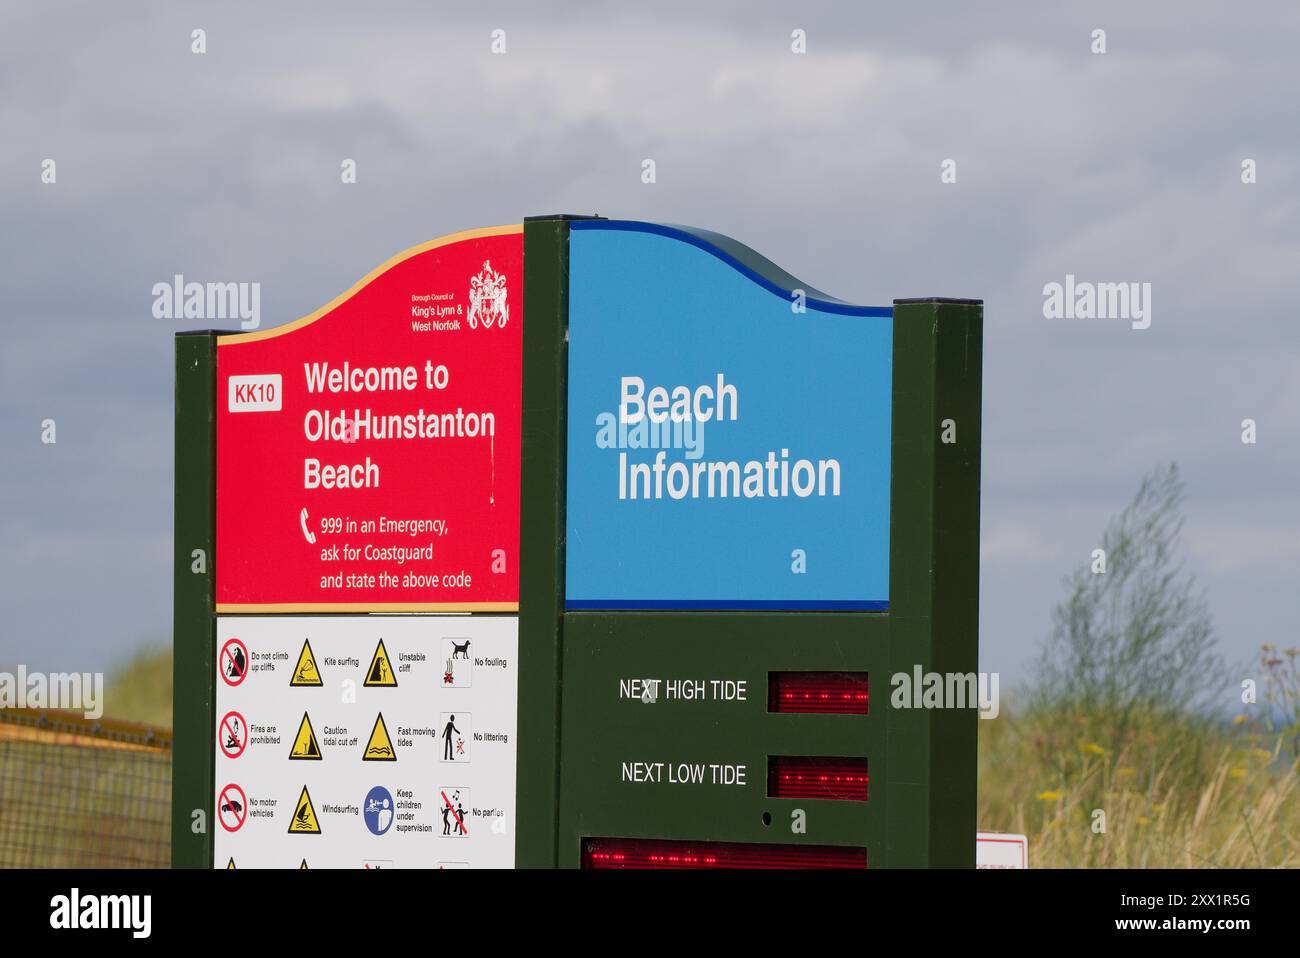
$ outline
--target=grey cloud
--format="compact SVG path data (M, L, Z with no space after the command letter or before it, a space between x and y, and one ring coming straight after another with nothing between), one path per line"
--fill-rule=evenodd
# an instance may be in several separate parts
M412 3L292 6L175 4L134 13L100 4L7 7L0 15L0 184L4 352L0 353L1 530L0 610L14 627L0 637L0 662L37 647L57 665L88 667L116 659L144 635L169 629L171 492L171 339L179 324L152 319L150 286L173 276L262 282L264 323L284 322L317 308L394 252L444 232L563 209L697 224L737 236L813 285L860 303L936 293L986 297L982 638L986 660L1012 674L1042 633L1061 578L1155 462L1178 458L1189 481L1189 556L1207 585L1228 651L1243 653L1297 619L1293 555L1269 528L1298 513L1300 349L1291 307L1300 259L1300 147L1291 95L1300 14L1292 4L999 4L962 7L669 3L620 9L574 2L482 8ZM1044 320L1041 286L1064 276L1154 283L1152 329L1136 333L1120 322ZM1243 448L1236 435L1243 416L1259 418L1261 444ZM57 448L34 442L44 415L60 420ZM810 54L796 59L787 51L791 28L808 29ZM659 184L646 188L636 176L643 156L659 162ZM487 31L507 28L511 53L492 58ZM1107 28L1111 53L1086 53L1092 28ZM1239 161L1258 158L1260 184L1240 185ZM958 159L958 185L938 184L939 161ZM39 161L57 158L59 185L39 184ZM189 54L189 30L207 29L209 54ZM358 160L358 185L338 184L342 158Z

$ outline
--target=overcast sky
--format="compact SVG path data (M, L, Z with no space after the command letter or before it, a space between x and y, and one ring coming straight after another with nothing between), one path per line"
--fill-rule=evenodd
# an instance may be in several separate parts
M1095 548L1102 528L1156 463L1178 460L1188 484L1185 558L1206 589L1226 655L1242 661L1262 642L1300 644L1300 340L1294 306L1300 274L1300 111L1296 110L1300 9L1294 2L973 4L749 3L701 4L457 3L3 4L0 32L0 666L88 670L111 668L143 643L170 641L173 336L186 323L152 318L152 285L180 273L193 281L260 281L264 327L310 313L397 251L447 232L561 210L691 224L734 235L816 288L863 305L928 294L986 300L980 667L1017 678L1047 630L1063 576ZM1045 320L1042 287L1069 274L1091 281L1152 283L1152 327L1134 331L1124 320ZM1258 444L1241 443L1242 419L1258 420ZM44 418L57 420L57 445L39 442ZM343 158L357 161L358 183L339 182ZM791 54L793 29L807 30L807 55ZM658 183L641 183L642 159L656 159ZM939 182L943 159L957 160L957 183ZM193 29L206 29L207 54L190 53ZM1257 160L1258 183L1240 182L1244 158ZM506 30L507 54L490 53L494 28ZM1095 28L1106 30L1107 54L1089 52ZM45 158L57 161L57 184L40 182Z

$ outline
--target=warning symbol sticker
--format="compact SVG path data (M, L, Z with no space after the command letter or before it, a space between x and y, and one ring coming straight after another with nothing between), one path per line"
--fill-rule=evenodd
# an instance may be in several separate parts
M320 760L322 756L308 713L304 712L289 758L295 760Z
M247 799L241 787L233 783L227 785L222 789L218 799L218 817L221 825L227 832L234 832L239 830L245 822L247 814Z
M222 718L218 737L219 745L223 754L230 759L238 758L244 751L248 742L247 724L241 713L237 711L230 711Z
M308 870L308 866L305 857L301 861L300 867L299 865L299 870Z
M396 761L396 754L381 712L378 715L367 744L363 753L363 761Z
M397 682L382 637L378 643L364 682L364 687L397 687Z
M472 668L473 660L470 656L471 637L443 637L441 641L442 657L444 665L442 686L468 688L472 686Z
M247 648L239 638L231 638L223 646L219 655L219 670L223 680L228 686L235 687L242 683L247 674L248 668L248 657Z
M469 799L468 788L444 786L438 790L442 800L441 814L443 825L442 836L465 836L469 833L465 823L466 815L465 807Z
M322 679L316 663L309 639L305 639L293 674L289 683L291 687L318 687L323 685Z
M304 786L289 825L288 832L292 834L321 834L319 821L306 786Z
M232 855L228 861L227 870L235 870L236 868L234 860Z
M441 730L440 737L443 743L441 760L445 762L468 762L470 758L470 743L473 737L471 731L471 717L469 713L461 712L459 719L455 713L441 713L439 724Z

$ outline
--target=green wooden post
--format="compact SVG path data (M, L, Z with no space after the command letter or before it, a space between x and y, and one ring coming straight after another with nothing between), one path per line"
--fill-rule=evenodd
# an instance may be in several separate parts
M191 331L176 336L173 642L174 668L172 807L172 867L204 868L212 866L214 767L213 737L215 618L215 483L216 333ZM204 830L195 833L194 810L203 810Z
M519 867L555 868L561 679L561 630L564 583L564 496L567 369L568 221L584 217L557 215L524 219L524 276L526 316L523 333L520 590L516 861Z
M979 497L981 429L982 303L974 300L906 299L894 303L894 339L889 673L904 672L976 673L978 668ZM886 862L889 867L973 867L975 858L977 712L973 709L904 710L888 708ZM883 697L888 689L873 681L873 712L877 688Z

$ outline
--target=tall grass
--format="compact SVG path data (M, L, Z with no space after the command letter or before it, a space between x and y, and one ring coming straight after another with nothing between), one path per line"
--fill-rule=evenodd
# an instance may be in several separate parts
M1221 662L1206 596L1178 559L1185 486L1175 463L1149 472L1131 503L1106 526L1098 549L1068 576L1022 712L980 723L979 827L1024 833L1030 837L1032 865L1055 867L1300 867L1300 651L1265 647L1253 672L1256 686L1242 688L1242 712L1232 723L1211 717L1238 676Z
M1297 689L1274 689L1272 694L1228 724L1172 713L1127 716L1123 733L1097 716L1050 708L980 723L979 827L1025 833L1030 839L1031 866L1067 868L1300 867L1300 761L1292 751L1293 743L1273 719L1283 702L1295 702Z

